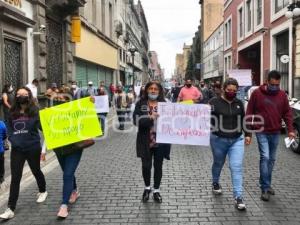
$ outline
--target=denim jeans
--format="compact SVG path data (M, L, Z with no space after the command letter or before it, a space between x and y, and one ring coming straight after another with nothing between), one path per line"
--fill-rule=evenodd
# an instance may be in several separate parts
M214 183L219 183L220 174L225 162L227 154L229 158L229 167L231 172L231 176L233 188L233 192L234 198L242 197L243 191L243 169L244 147L244 137L243 135L237 138L225 138L219 137L213 134L211 134L210 142L212 150L213 156L212 174Z
M256 134L260 155L260 186L262 191L266 191L271 187L272 177L272 173L276 158L276 154L277 148L279 141L280 134L268 134L258 133Z
M64 156L57 154L56 153L58 161L63 171L63 199L62 204L66 204L66 206L69 202L70 197L73 191L77 189L76 179L75 176L75 172L79 164L82 154L82 150L81 150L69 155Z

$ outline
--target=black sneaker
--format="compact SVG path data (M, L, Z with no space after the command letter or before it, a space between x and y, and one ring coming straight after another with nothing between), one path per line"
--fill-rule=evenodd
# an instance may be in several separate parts
M143 193L143 195L142 199L144 203L148 201L149 199L149 195L150 197L151 190L145 189Z
M273 188L271 187L270 187L267 192L269 193L267 194L274 195L275 195L275 192Z
M213 183L212 185L212 189L213 193L218 195L222 194L222 189L221 185L218 184L220 183Z
M263 191L261 195L261 200L265 201L269 201L270 199L270 195L267 191Z
M153 195L153 197L154 201L158 203L162 203L162 198L159 192L155 192Z
M240 197L239 197L235 199L235 204L238 210L242 210L240 211L246 210L246 206L245 203L244 203L242 198Z

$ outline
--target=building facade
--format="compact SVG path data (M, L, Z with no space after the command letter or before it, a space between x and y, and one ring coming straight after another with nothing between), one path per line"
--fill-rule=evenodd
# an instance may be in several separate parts
M163 81L164 79L164 72L159 63L158 55L156 51L150 51L149 56L150 54L150 60L149 69L151 76L151 80Z
M184 58L183 54L176 54L175 63L174 79L175 79L180 82L182 82L182 79L183 81L185 76L184 73Z
M93 82L96 87L102 80L108 86L112 83L116 83L117 79L118 63L118 51L117 38L115 30L116 6L114 0L94 0L92 1L87 1L86 6L80 9L80 15L82 27L81 30L81 42L76 43L75 54L75 60L74 69L76 76L75 76L79 87L86 87L89 81Z
M224 77L229 68L251 69L253 77L253 85L258 85L264 82L266 75L270 70L275 69L279 71L282 75L281 88L287 91L292 95L295 90L293 87L292 63L293 35L293 21L285 18L286 6L292 1L284 0L227 0L224 4ZM287 58L290 60L283 60Z
M40 0L35 1L29 0L20 0L14 1L0 0L0 23L1 35L0 48L2 52L0 71L0 84L10 83L16 88L24 85L36 78L40 80L40 86L39 93L44 93L51 82L55 82L59 85L62 83L72 79L73 73L72 69L74 50L74 45L71 41L71 15L78 13L78 8L84 5L85 1L75 0L70 1Z
M201 46L204 46L207 40L223 22L224 1L225 0L200 0L199 2L201 10L201 42L202 42ZM201 58L201 78L203 78L204 70L204 57ZM205 55L204 54L204 48L202 48L201 56Z
M221 24L211 35L204 43L203 60L203 78L206 82L211 81L215 81L217 80L222 81L224 72L224 67L223 60L224 62L223 51L223 24Z

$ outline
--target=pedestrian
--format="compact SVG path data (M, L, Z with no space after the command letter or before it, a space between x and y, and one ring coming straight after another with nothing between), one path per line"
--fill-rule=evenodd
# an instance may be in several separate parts
M127 116L127 120L129 120L130 121L132 117L132 113L134 109L135 106L134 105L136 98L135 93L133 89L133 87L129 87L129 89L127 95L127 110L126 112Z
M200 90L202 94L202 98L203 99L199 100L199 103L203 104L207 104L211 98L212 100L213 96L214 98L213 93L207 86L203 80L201 81L200 82Z
M84 97L92 96L96 96L97 94L97 90L94 86L93 88L93 83L94 82L90 81L88 82L88 86L86 90L85 89Z
M124 130L124 126L126 110L128 105L126 93L123 91L123 87L119 85L118 87L117 85L117 92L114 96L114 98L113 103L117 113L119 124L119 130Z
M74 204L80 196L79 187L78 189L76 180L75 173L78 167L82 156L83 148L78 149L74 149L74 144L70 144L59 148L53 149L55 153L60 166L63 172L63 181L62 200L57 215L57 217L64 219L68 217L69 213L69 204ZM67 96L66 101L73 100ZM68 89L65 89L67 95L68 93ZM79 95L75 95L75 97L79 97ZM77 99L72 98L76 101ZM65 102L60 102L63 103Z
M7 127L9 115L9 111L12 106L12 104L14 100L13 88L11 84L5 84L2 91L2 95L3 109L4 121L6 124Z
M16 91L15 100L11 109L10 110L10 115L8 123L8 136L11 143L11 180L9 197L7 210L2 214L0 216L3 219L10 219L14 217L14 213L19 195L21 178L22 178L23 168L26 160L37 182L39 191L37 201L37 203L41 203L45 201L47 197L46 184L45 178L40 166L41 150L42 150L39 130L41 130L41 126L39 118L39 110L35 102L30 89L26 87L22 87Z
M5 169L5 160L4 156L5 150L5 141L7 137L7 129L5 124L1 119L0 122L0 183L1 185L4 181Z
M136 145L137 157L141 158L142 162L142 173L144 181L145 187L142 198L143 202L147 202L151 193L151 175L152 163L154 167L154 184L153 197L155 202L160 203L162 202L162 198L160 194L160 187L162 176L162 172L163 162L164 158L170 160L170 152L171 144L162 144L156 143L156 125L158 116L157 112L158 102L165 102L163 92L163 88L160 83L154 82L149 82L145 87L145 93L144 98L141 98L136 104L133 116L134 123L138 128L138 132L137 136Z
M174 86L171 90L172 98L172 102L177 102L178 96L181 90L180 83L176 82L175 83L175 88Z
M141 97L142 99L145 94L145 85L142 85L140 89L139 95L137 100L141 99Z
M72 81L71 88L71 95L73 99L73 100L77 100L83 98L84 96L82 89L77 86L77 82L76 81Z
M222 86L220 81L216 81L214 84L213 89L213 95L216 97L220 97L222 94Z
M177 102L185 101L189 101L191 100L195 103L202 99L202 95L200 91L195 87L192 84L192 80L190 79L186 79L185 83L185 87L182 87L180 92L178 96Z
M38 94L38 87L39 83L38 79L34 78L32 82L26 85L26 87L27 87L31 90L34 100L35 98L36 103L38 103L38 96L37 98Z
M219 182L221 172L227 156L228 156L233 188L233 195L237 209L242 210L246 209L246 205L243 201L243 170L244 148L244 143L248 145L250 144L249 138L250 134L245 132L247 137L245 140L243 133L245 113L243 103L235 97L238 89L238 82L232 78L228 78L223 85L223 93L221 97L216 97L210 100L209 104L212 106L212 117L211 121L212 131L210 141L213 157L212 174L213 180L212 189L214 194L222 194L222 188Z
M288 138L293 139L296 137L294 132L293 125L292 113L286 93L280 89L281 74L277 71L274 70L269 72L268 76L267 83L262 85L252 93L247 108L247 122L252 124L252 129L256 131L256 135L260 156L260 164L259 168L260 172L260 176L261 200L265 201L269 201L270 195L274 195L275 192L272 186L272 174L276 158L276 154L280 136L280 132L282 127L282 118L287 126L288 134ZM263 119L263 120L257 123L258 119Z
M98 117L100 120L102 132L102 135L106 134L105 133L105 128L106 118L108 113L98 113ZM104 87L100 87L98 90L98 96L107 96L107 92L105 91Z
M52 83L50 88L48 88L45 94L48 100L48 107L50 107L56 105L57 105L57 95L59 91L59 90L56 83Z

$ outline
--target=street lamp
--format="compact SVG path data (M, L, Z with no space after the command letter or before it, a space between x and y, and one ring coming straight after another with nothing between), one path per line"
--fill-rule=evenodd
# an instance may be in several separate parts
M288 5L288 10L285 14L286 17L290 19L291 18L295 17L300 16L300 1L297 0L297 1L294 0L292 4Z
M129 48L128 50L130 53L132 58L133 72L133 86L135 86L135 76L134 71L135 73L134 60L135 54L138 50L134 47Z

